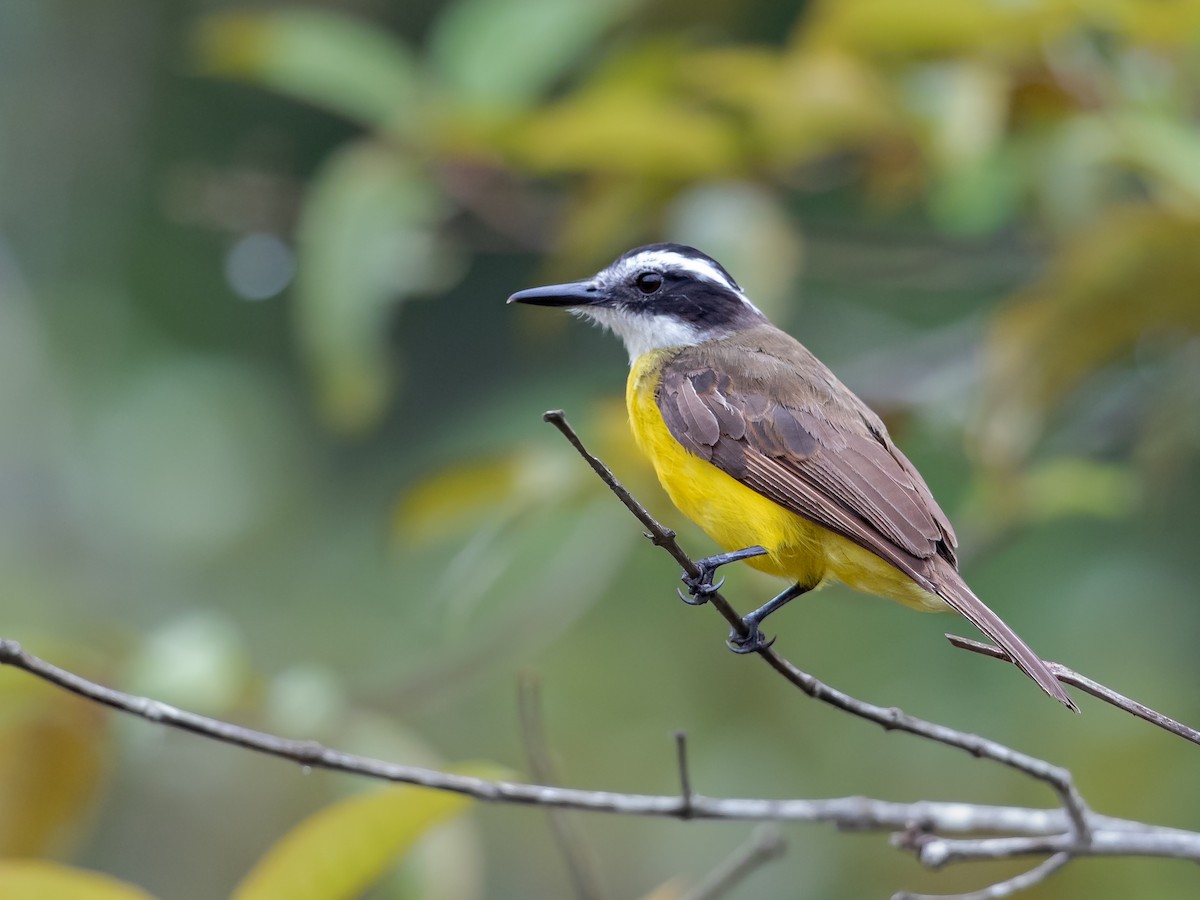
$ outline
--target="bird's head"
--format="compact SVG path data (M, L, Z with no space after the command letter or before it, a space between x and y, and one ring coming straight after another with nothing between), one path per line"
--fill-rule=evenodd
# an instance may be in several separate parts
M729 335L766 321L725 268L713 259L692 247L669 242L634 248L590 278L581 281L529 289L513 294L507 302L560 307L612 329L624 342L632 360L653 349L691 345Z

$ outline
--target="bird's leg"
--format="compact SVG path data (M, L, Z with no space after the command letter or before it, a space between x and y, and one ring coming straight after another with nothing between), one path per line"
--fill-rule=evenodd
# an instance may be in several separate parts
M768 616L785 605L793 599L807 592L811 587L797 583L789 587L762 606L742 618L742 622L746 629L744 636L734 629L727 640L727 646L735 653L744 654L754 652L769 646L774 639L766 640L760 631L760 624Z
M689 596L685 596L682 591L678 591L681 600L690 605L701 605L707 602L706 595L718 590L724 582L724 577L714 585L712 579L717 569L726 564L757 556L765 555L769 552L763 547L757 545L747 548L719 554L698 560L695 564L700 571L698 577L692 577L686 572L680 577L687 587Z

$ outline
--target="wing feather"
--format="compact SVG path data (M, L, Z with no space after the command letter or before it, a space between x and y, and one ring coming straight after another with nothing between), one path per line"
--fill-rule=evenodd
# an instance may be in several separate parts
M888 560L915 578L921 573L918 562L937 555L947 536L938 519L944 517L915 469L902 467L884 431L877 435L861 417L843 423L808 409L793 409L750 380L750 388L744 388L725 373L718 374L711 366L690 367L676 363L665 368L657 399L669 431L691 452L708 460L786 508L842 535Z
M956 570L954 531L917 470L890 439L881 421L800 344L773 328L759 338L764 346L748 347L718 340L684 350L664 368L656 399L668 430L682 445L772 501L876 554L951 606L1004 648L1017 666L1060 702L1075 708L1044 662L997 616L972 593ZM722 353L737 355L723 360Z

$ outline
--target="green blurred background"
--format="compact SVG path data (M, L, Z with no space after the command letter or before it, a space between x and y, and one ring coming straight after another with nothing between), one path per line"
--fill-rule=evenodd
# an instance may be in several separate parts
M5 637L109 684L249 725L407 763L491 760L526 775L515 692L520 672L540 675L550 744L569 785L667 794L677 789L672 731L689 733L695 789L716 796L815 797L846 795L1051 805L1047 791L997 767L863 724L807 700L753 661L726 652L719 618L674 600L677 572L539 415L563 406L586 440L701 556L712 546L668 507L624 430L624 354L616 340L546 311L504 307L514 289L588 274L640 242L692 242L721 260L777 322L797 335L883 415L960 529L968 580L1038 650L1185 721L1200 722L1200 520L1200 81L1200 3L829 0L804 4L662 0L350 0L317 4L43 0L0 4L0 577ZM278 837L309 813L364 785L105 714L9 671L0 681L0 851L102 870L166 898L222 897ZM867 699L990 736L1070 768L1098 811L1197 830L1196 748L1089 700L1071 717L1007 667L951 649L940 635L969 626L833 588L771 619L780 651L823 679ZM541 812L492 806L455 821L373 890L376 897L547 898L571 895L565 867ZM958 892L1017 872L1020 863L928 873L875 837L788 826L789 853L741 886L742 897L883 897L898 888ZM580 821L609 897L674 896L743 839L752 826L590 816ZM1173 861L1078 861L1028 897L1194 897L1195 867ZM728 596L749 609L779 586L747 570L730 573Z

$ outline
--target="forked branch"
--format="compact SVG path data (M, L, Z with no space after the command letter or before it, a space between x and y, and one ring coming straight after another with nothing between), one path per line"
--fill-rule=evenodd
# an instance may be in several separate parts
M1004 896L1040 881L1074 856L1099 854L1093 822L1094 815L1075 786L1069 771L994 741L911 716L898 709L875 706L834 689L793 665L767 644L755 652L779 674L813 698L890 730L900 730L1010 767L1049 785L1057 794L1068 825L1059 839L1042 841L1038 850L1025 849L1023 853L1054 854L1049 860L1017 878L991 887L977 896ZM646 537L669 553L690 577L696 577L700 570L679 544L674 531L663 526L629 493L605 464L589 452L560 409L545 412L544 419L559 431L646 529ZM1056 677L1193 741L1197 732L1055 663ZM718 590L704 595L738 634L746 634L742 618ZM1003 650L949 636L955 645L1010 661ZM927 865L934 865L934 855L920 851L917 856ZM1004 847L1007 856L1017 855L1010 844ZM898 844L917 850L916 845ZM1167 855L1175 855L1163 844Z
M1200 834L1094 813L1078 793L1067 770L987 739L858 700L819 681L767 647L757 652L774 670L811 697L890 730L903 731L1015 769L1052 787L1060 800L1057 810L947 802L895 803L861 796L818 800L725 798L708 797L695 791L688 771L685 739L676 735L680 791L659 795L595 791L486 779L403 765L334 750L315 742L292 740L191 713L150 698L128 694L98 684L27 653L16 641L0 639L0 664L16 668L88 700L166 726L312 767L458 793L483 801L688 820L825 822L847 830L894 831L893 842L932 869L959 862L1045 856L1039 865L1011 879L959 897L984 899L1008 896L1041 881L1075 857L1091 855L1169 857L1200 862ZM587 451L560 411L545 414L647 529L647 537L666 550L687 573L697 575L697 567L679 545L673 532L661 525L624 489L605 465ZM779 843L768 833L760 833L697 889L704 897L779 852ZM717 591L707 597L732 627L741 629L741 617ZM527 708L526 730L532 753L545 758L539 722L531 725ZM1056 671L1061 679L1098 696L1095 682ZM997 655L982 644L970 648Z

